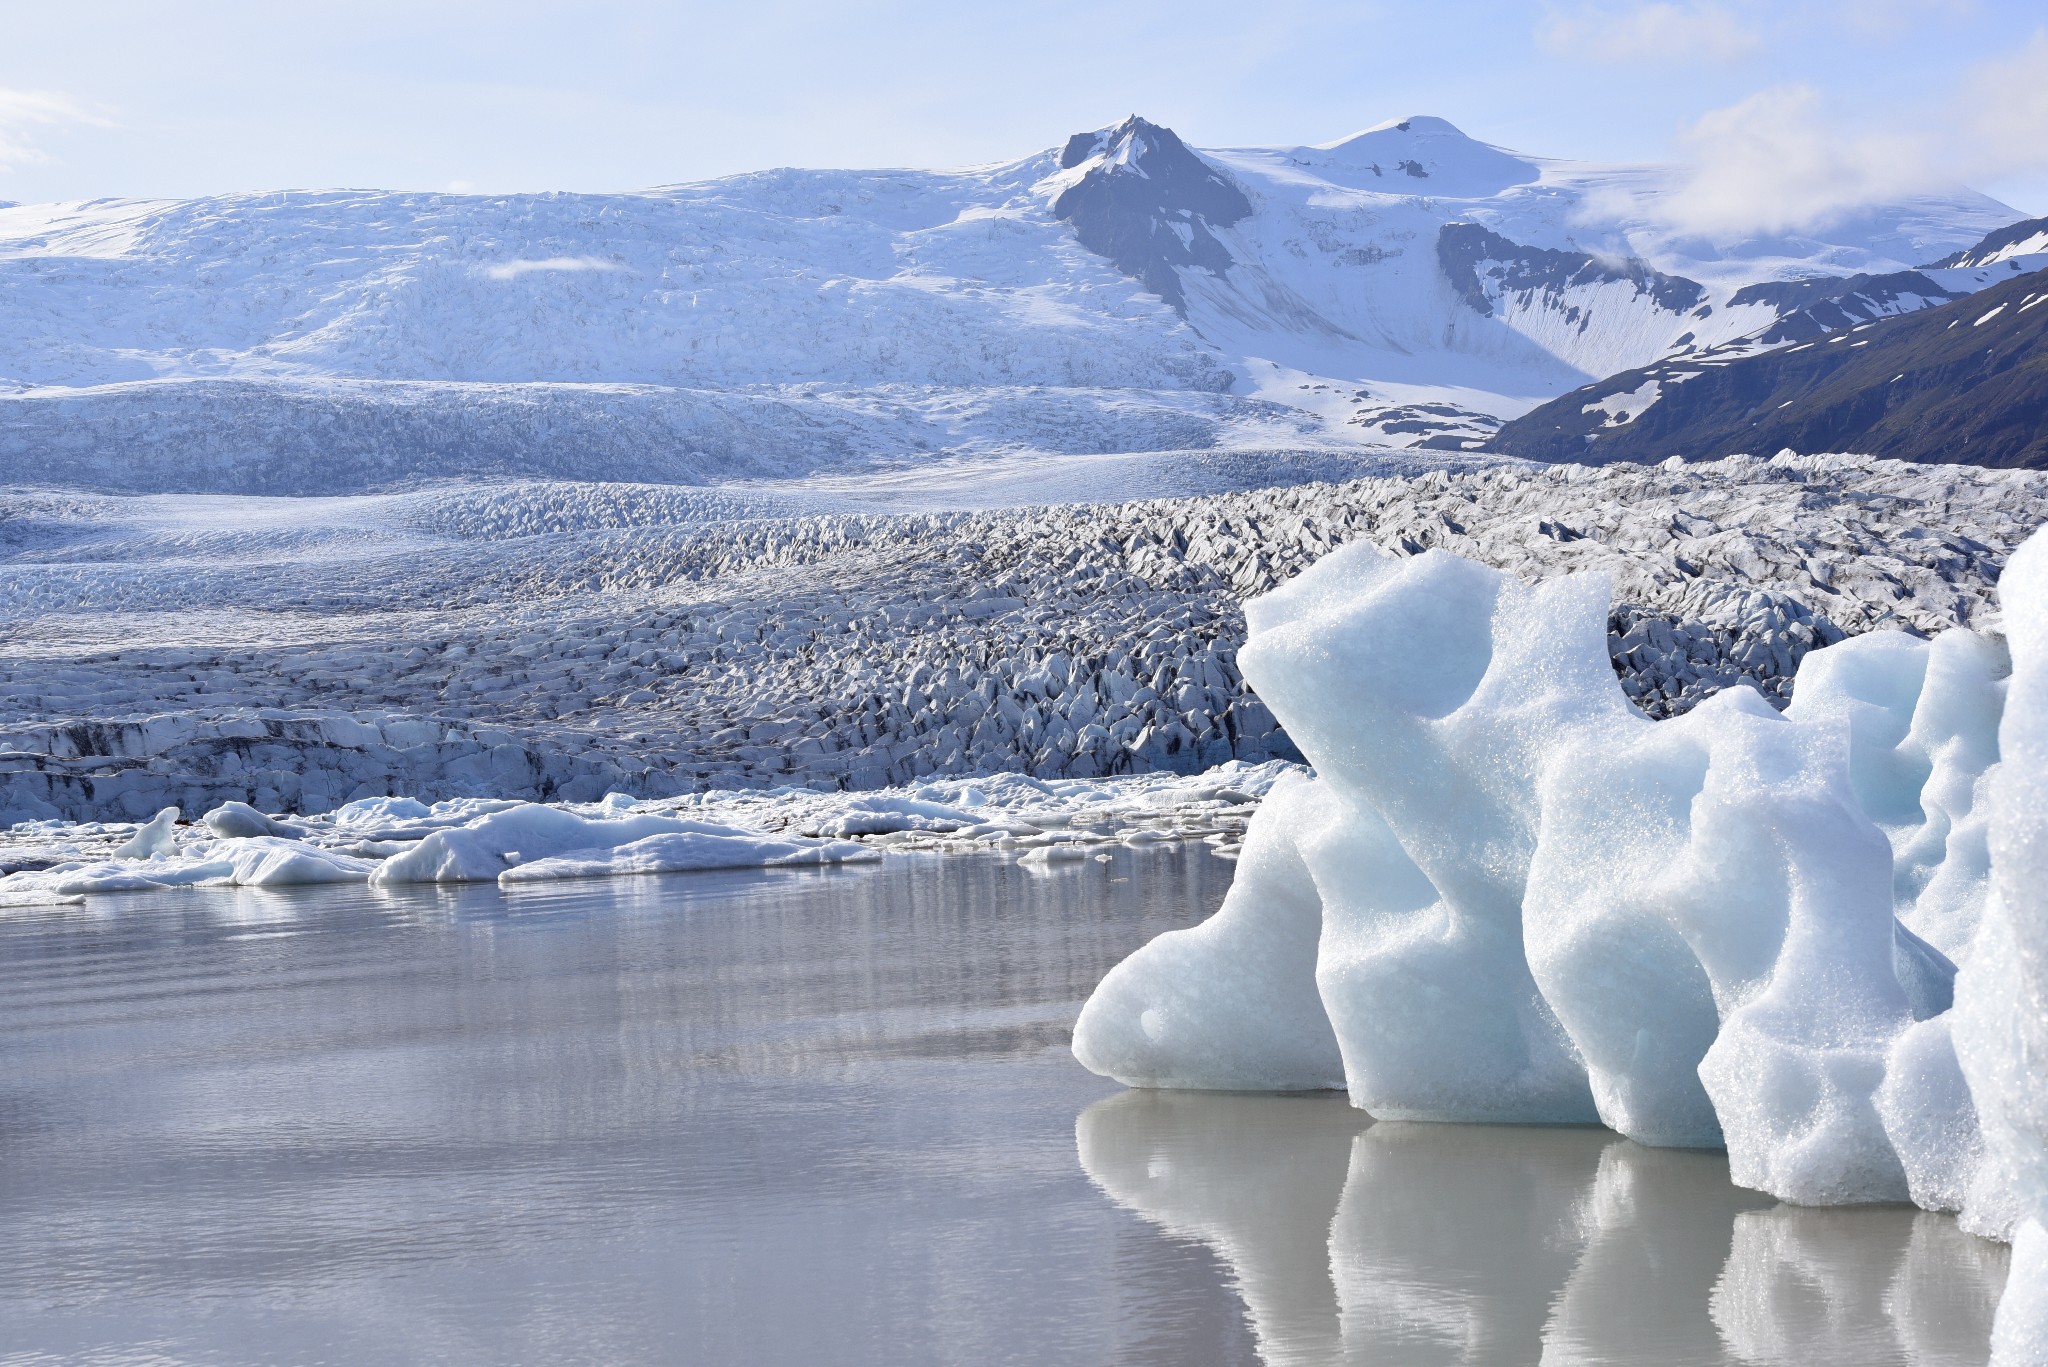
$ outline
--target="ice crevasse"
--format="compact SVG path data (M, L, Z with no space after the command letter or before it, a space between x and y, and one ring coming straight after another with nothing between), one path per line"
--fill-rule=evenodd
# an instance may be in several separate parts
M1439 551L1397 560L1356 542L1248 605L1244 676L1312 762L1314 773L1276 789L1252 823L1229 897L1206 923L1160 936L1108 973L1079 1016L1073 1050L1087 1067L1130 1085L1234 1090L1338 1088L1379 1119L1603 1124L1652 1146L1726 1146L1735 1181L1801 1204L1902 1200L1960 1213L1967 1229L2015 1242L2015 1266L1998 1325L2001 1361L2048 1362L2048 532L2015 553L2000 587L2005 633L1865 634L1807 656L1784 714L1745 687L1724 692L1679 718L1652 722L1627 703L1608 660L1606 580L1577 575L1534 584Z

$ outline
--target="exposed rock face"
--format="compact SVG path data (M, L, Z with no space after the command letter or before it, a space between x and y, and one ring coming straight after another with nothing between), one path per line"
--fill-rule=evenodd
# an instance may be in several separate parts
M1966 461L1982 466L2039 468L2048 464L2048 312L2048 274L2022 273L2018 277L1937 307L1865 323L1791 346L1741 357L1704 356L1627 371L1549 402L1500 428L1491 449L1532 458L1559 461L1648 461L1676 455L1689 459L1793 449L1851 449L1917 461Z
M1676 713L1739 679L1778 699L1802 655L1846 633L1984 623L2005 553L2048 516L2048 476L1832 456L1664 468L1505 467L1123 504L894 516L737 517L690 491L641 486L538 484L333 501L298 512L288 545L257 531L225 531L213 506L155 540L123 532L124 518L163 516L161 501L14 495L1 505L9 651L0 665L0 816L144 817L171 802L201 812L229 799L312 812L371 793L593 800L612 788L650 796L712 786L878 786L932 775L1007 770L1073 777L1293 755L1291 744L1236 670L1242 603L1339 545L1364 537L1398 555L1440 546L1534 579L1587 568L1615 576L1610 646L1626 692L1651 715Z
M1252 203L1230 178L1187 147L1171 130L1134 116L1108 130L1071 137L1059 158L1063 170L1086 166L1086 173L1060 193L1053 205L1053 214L1073 227L1081 243L1186 315L1187 301L1178 270L1191 267L1221 274L1234 264L1228 250L1212 233L1250 216Z
M1706 298L1704 287L1691 280L1661 273L1640 260L1615 261L1584 254L1522 245L1471 222L1445 224L1437 239L1437 259L1446 278L1462 300L1482 316L1493 316L1495 299L1506 294L1561 296L1577 286L1628 283L1662 310L1681 314L1700 305Z
M1773 346L1809 340L1880 318L1900 315L1964 298L1968 291L1948 288L1921 272L1911 271L1877 275L1861 274L1843 278L1822 277L1755 284L1738 289L1728 300L1731 308L1751 304L1766 304L1779 314L1778 320L1755 334L1751 340L1755 346Z

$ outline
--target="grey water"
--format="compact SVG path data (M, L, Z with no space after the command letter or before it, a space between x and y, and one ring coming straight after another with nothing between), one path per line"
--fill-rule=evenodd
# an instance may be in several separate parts
M0 920L0 1363L1407 1364L1436 1363L1981 1364L2005 1255L1942 1218L1901 1208L1797 1210L1730 1186L1720 1155L1643 1149L1602 1131L1373 1124L1338 1098L1127 1092L1080 1069L1065 1048L1078 1005L1108 966L1153 935L1203 918L1227 890L1231 866L1204 852L1154 848L1039 873L993 858L898 858L860 869L625 879L509 893L483 886L391 896L360 889L136 895Z

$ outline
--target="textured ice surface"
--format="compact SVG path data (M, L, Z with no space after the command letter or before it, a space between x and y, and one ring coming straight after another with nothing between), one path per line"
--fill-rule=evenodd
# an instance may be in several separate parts
M1130 1083L1250 1087L1241 1069L1209 1076L1209 1060L1227 1051L1285 1059L1334 1030L1353 1102L1381 1117L1555 1122L1589 1116L1650 1145L1726 1145L1734 1180L1802 1204L1912 1199L2000 1235L2041 1215L2048 1192L2048 1091L2032 1062L2048 1053L2048 994L2033 966L2048 955L2035 855L2048 845L2048 730L2048 562L2048 537L2019 551L2001 586L2012 671L2002 639L1962 630L1927 640L1880 632L1810 654L1784 714L1743 686L1660 722L1629 707L1607 661L1607 580L1583 575L1536 584L1436 551L1399 559L1362 544L1333 553L1248 608L1242 668L1316 770L1253 821L1231 900L1211 923L1154 941L1112 972L1080 1018L1074 1049L1081 1061ZM1322 932L1311 974L1299 949L1318 903ZM1301 1071L1275 1067L1262 1086L1303 1087ZM1956 947L1966 972L1902 921ZM1231 951L1191 957L1180 946L1227 940ZM1174 1032L1144 1034L1148 1014L1175 1021Z
M1239 857L1239 877L1221 909L1199 926L1167 933L1110 972L1088 1002L1075 1031L1075 1053L1087 1067L1135 1085L1216 1089L1310 1089L1340 1086L1345 1072L1337 1041L1314 988L1318 939L1322 932L1322 907L1293 836L1316 818L1316 786L1304 778L1292 778L1279 785L1264 804L1256 838L1248 839Z
M1589 569L1615 579L1606 642L1624 693L1655 716L1681 710L1740 679L1781 701L1797 663L1814 645L1877 629L1987 625L2003 556L2048 515L2048 476L1819 456L1661 468L1486 468L1088 506L961 508L990 492L935 483L878 492L884 507L956 499L949 512L858 512L847 492L719 493L631 486L525 484L330 501L0 496L0 818L144 819L167 804L202 813L230 801L310 813L380 794L589 802L617 789L645 798L740 784L874 788L1008 768L1056 778L1211 765L1295 753L1237 669L1244 597L1266 592L1335 547L1366 540L1397 556L1440 547L1535 581ZM1932 939L1943 889L1929 886L1919 927ZM1153 489L1188 487L1164 468L1146 475ZM1053 496L1037 485L999 491L1008 499Z
M1990 784L1991 889L1978 938L1958 981L1954 1043L1982 1121L1990 1166L2009 1186L2010 1201L1984 1210L1965 1209L1965 1219L1995 1233L2007 1221L2014 1226L2014 1272L2000 1311L1995 1342L1997 1361L2016 1364L2048 1362L2048 1134L2048 908L2048 538L2036 537L2016 552L2001 585L2012 659L2010 694L1999 734L2001 760Z

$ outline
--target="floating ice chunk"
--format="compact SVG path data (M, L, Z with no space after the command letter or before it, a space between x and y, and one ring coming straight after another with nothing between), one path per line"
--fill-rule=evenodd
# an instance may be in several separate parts
M1084 862L1089 858L1090 850L1087 846L1077 842L1065 841L1033 847L1019 856L1017 863L1027 866L1043 867L1058 863Z
M1680 719L1654 724L1626 704L1607 654L1607 583L1585 576L1533 585L1435 551L1398 561L1355 543L1245 609L1252 633L1239 658L1247 678L1316 767L1316 779L1269 802L1249 828L1246 871L1211 924L1164 937L1113 971L1083 1013L1074 1044L1084 1063L1125 1081L1215 1087L1304 1086L1288 1050L1312 1052L1331 1031L1353 1101L1382 1118L1535 1121L1601 1120L1652 1145L1727 1145L1735 1180L1801 1203L1922 1199L1951 1206L1995 1199L1998 1163L1976 1158L1969 1094L1939 1025L1955 991L1953 962L1894 915L1904 910L1955 944L1973 924L1974 825L1982 826L2006 665L1998 644L1966 633L1936 645L1900 636L1812 656L1817 681L1788 716L1745 687L1725 691ZM1273 963L1300 979L1304 926L1319 918L1320 940L1308 961L1324 1016L1301 1011L1293 1040L1279 1039ZM1243 1062L1218 1036L1287 1064L1266 1074L1214 1065Z
M1965 1223L1998 1235L2000 1222L2016 1223L2011 1281L1998 1315L1994 1361L2011 1364L2048 1362L2048 1155L2048 952L2048 535L2036 534L2014 553L1999 584L2013 670L1999 736L2002 759L1989 784L1992 887L1980 931L1957 980L1953 1043L1982 1123L1988 1161L2007 1176L2014 1209L2003 1211L1965 1205Z
M811 822L802 828L802 833L809 836L844 837L914 831L949 832L977 824L979 819L973 814L955 807L907 796L876 795L857 798L844 805L837 814Z
M23 893L35 888L63 899L90 894L162 890L167 888L217 886L281 886L318 883L365 882L375 867L372 862L301 841L271 835L198 842L178 854L141 860L130 858L70 862L35 873L20 874L0 884L1 889L11 884Z
M91 861L53 867L40 875L52 890L61 894L93 894L146 891L229 883L234 866L226 860L175 856L144 861L118 860Z
M228 839L274 836L292 837L302 834L302 828L266 815L248 804L237 801L229 801L206 813L202 821L215 836Z
M330 815L337 826L377 825L428 819L433 815L433 809L413 798L384 796L353 800L338 807Z
M1504 574L1437 551L1398 561L1355 542L1246 608L1252 631L1238 663L1352 818L1318 830L1301 848L1328 915L1324 937L1331 964L1318 978L1342 1045L1353 1099L1383 1118L1574 1123L1596 1118L1584 1068L1531 976L1522 946L1521 903L1539 820L1534 780L1545 756L1584 733L1634 720L1606 657L1606 581L1568 577L1531 588Z
M1084 1007L1074 1030L1073 1053L1089 1069L1130 1085L1235 1090L1321 1089L1341 1086L1344 1064L1314 981L1322 917L1320 898L1289 833L1297 823L1311 819L1319 798L1315 785L1304 779L1276 786L1245 844L1232 889L1219 910L1201 925L1160 935L1110 972Z
M655 815L641 815L618 819L589 818L541 804L510 804L481 816L463 826L439 829L425 836L412 849L390 858L376 869L370 881L377 886L418 882L494 881L515 865L573 853L588 864L596 851L611 850L651 836L689 834L724 836L752 835L733 827Z
M809 866L878 861L883 855L854 841L826 841L772 836L740 831L692 831L648 836L619 846L576 850L513 865L498 875L500 885L571 878L623 876L700 870Z
M147 823L138 828L132 838L114 852L116 858L141 860L175 855L177 851L175 828L181 810L174 805L161 810Z
M365 882L376 867L375 862L295 840L271 836L257 836L217 842L211 848L195 852L212 864L226 864L227 876L209 880L234 886L269 887L331 883Z

